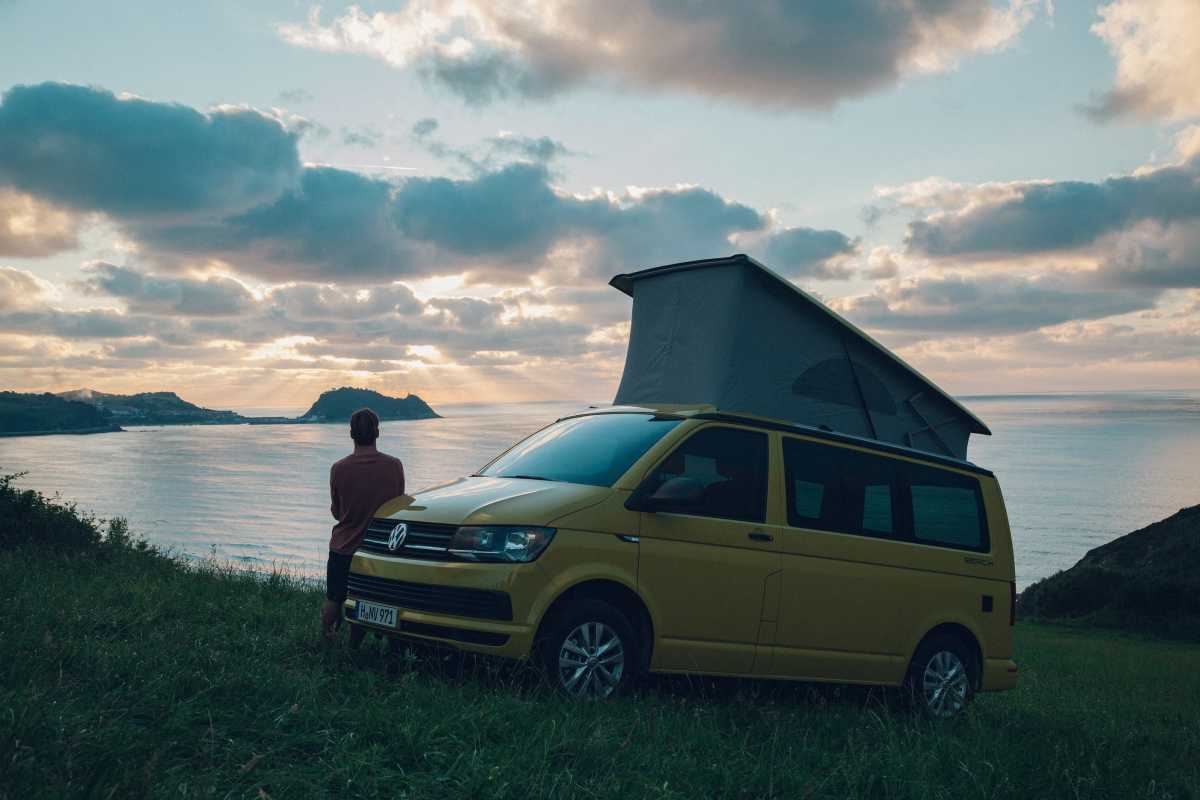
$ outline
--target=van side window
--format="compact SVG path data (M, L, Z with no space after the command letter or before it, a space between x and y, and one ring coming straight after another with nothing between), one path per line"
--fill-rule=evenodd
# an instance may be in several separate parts
M898 483L893 461L869 454L801 440L784 438L785 475L788 495L788 516L790 525L838 532L892 538L901 531L896 518Z
M895 532L892 509L892 486L888 483L870 483L863 487L864 496L861 526L864 532L891 534Z
M833 448L784 437L783 444L788 520L790 526L828 530L837 530L839 526L838 513L841 499L840 471L836 459L836 452Z
M985 551L989 545L986 533L986 524L977 481L965 475L909 464L907 470L911 496L914 539L918 542Z
M682 477L694 480L702 486L701 501L689 507L678 507L678 513L760 522L765 521L766 494L768 463L768 436L764 433L725 427L708 427L691 436L661 463L649 479L650 487L657 487L669 479Z

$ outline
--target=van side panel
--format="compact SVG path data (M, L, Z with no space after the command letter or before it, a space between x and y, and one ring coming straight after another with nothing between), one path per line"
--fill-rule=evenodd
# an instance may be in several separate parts
M945 623L959 624L974 634L986 658L1011 656L1011 630L1009 626L1009 582L1012 571L1011 544L995 479L962 470L979 483L989 530L990 551L980 552L893 539L795 527L782 520L779 537L783 574L781 605L771 671L780 677L900 684L916 646L930 629Z
M749 534L766 532L770 526L764 523L662 511L641 514L638 588L654 619L656 639L650 667L653 671L711 674L748 675L755 671L756 658L762 664L764 639L769 642L776 608L770 580L779 574L779 559L774 539L754 539ZM772 434L748 427L749 432L767 437L768 477L781 471ZM778 504L775 486L768 480L766 502L767 521ZM689 435L710 428L746 429L741 426L707 424L691 430Z

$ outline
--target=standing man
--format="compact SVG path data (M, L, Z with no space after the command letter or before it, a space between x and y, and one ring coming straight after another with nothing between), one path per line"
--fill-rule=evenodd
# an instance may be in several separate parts
M363 408L351 415L350 434L354 444L353 453L332 464L330 474L331 514L337 521L332 530L327 567L327 590L321 616L324 639L332 641L341 619L342 607L347 596L348 575L352 558L375 511L387 501L405 494L405 479L403 465L399 459L377 451L375 444L379 434L379 418L371 409Z

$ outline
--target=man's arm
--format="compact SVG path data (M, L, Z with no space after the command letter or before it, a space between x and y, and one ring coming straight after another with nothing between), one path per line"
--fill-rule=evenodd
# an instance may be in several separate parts
M334 467L330 469L330 490L331 504L330 508L332 516L337 520L341 519L340 506L340 501L336 486Z
M396 498L405 494L405 476L403 464L401 461L397 460L397 484L395 494Z

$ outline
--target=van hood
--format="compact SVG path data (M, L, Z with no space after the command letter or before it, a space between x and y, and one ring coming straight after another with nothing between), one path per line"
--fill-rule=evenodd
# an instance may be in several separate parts
M544 526L556 519L600 502L614 490L608 487L527 479L470 476L391 501L380 508L376 516L455 525L472 525L495 524Z

